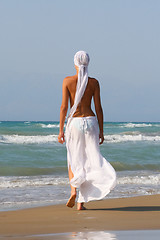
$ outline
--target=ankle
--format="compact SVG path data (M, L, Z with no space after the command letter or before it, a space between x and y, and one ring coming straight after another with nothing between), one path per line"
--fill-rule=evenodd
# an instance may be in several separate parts
M77 210L83 210L84 208L84 203L77 203Z
M71 196L76 195L76 190L72 190L71 192Z

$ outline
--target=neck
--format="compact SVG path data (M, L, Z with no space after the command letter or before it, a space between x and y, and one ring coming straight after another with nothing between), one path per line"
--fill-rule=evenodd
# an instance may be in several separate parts
M79 71L79 69L76 70L76 75L78 75Z
M79 69L79 68L76 68L76 74L78 77Z
M76 73L77 76L79 72L79 67L75 65Z

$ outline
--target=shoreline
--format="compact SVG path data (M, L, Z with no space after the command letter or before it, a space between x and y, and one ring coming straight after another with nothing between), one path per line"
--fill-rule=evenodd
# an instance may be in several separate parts
M40 234L46 234L74 232L99 231L108 231L131 230L149 230L160 229L160 194L156 195L151 195L134 197L122 198L118 198L108 199L86 203L85 206L89 209L85 211L77 211L75 207L72 209L66 207L65 204L52 205L48 206L31 208L19 210L10 211L6 211L0 212L0 236L12 236L12 237L21 235L26 236Z
M17 211L30 210L39 208L52 207L56 206L60 207L62 206L63 208L66 204L69 198L67 199L66 200L66 201L54 203L39 204L33 205L26 206L28 205L26 205L22 207L11 207L7 209L8 208L0 209L0 214L6 212L13 212ZM125 197L127 196L117 197L113 197L105 198L101 200L91 201L87 203L85 203L85 206L89 206L91 203L95 202L95 203L97 202L109 200L110 201L115 199L116 200L124 199L137 198L142 197L153 196L160 195L159 193L154 193L156 194L146 195L136 195ZM72 210L76 210L76 204L75 207L72 208ZM88 208L87 210L89 210Z

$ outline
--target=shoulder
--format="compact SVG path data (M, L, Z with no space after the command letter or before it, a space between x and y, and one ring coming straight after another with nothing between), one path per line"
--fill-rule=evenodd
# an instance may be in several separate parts
M97 88L98 87L99 89L99 81L97 79L90 77L89 78L89 82L95 87L93 88Z
M72 81L73 77L74 76L68 76L64 78L63 82L63 86L68 86L68 84Z
M63 82L66 83L67 83L73 80L74 78L75 80L75 76L68 76L64 78Z
M68 76L64 78L63 82L68 82L70 80L71 76Z

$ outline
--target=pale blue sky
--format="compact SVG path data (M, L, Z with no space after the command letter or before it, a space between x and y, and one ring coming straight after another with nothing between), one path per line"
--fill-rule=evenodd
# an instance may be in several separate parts
M59 110L61 102L61 87L64 76L75 74L73 59L75 53L79 50L84 50L88 52L91 59L89 69L89 75L98 79L101 86L101 95L105 118L106 121L160 121L160 16L160 0L82 0L80 1L72 0L0 0L0 120L59 120Z

